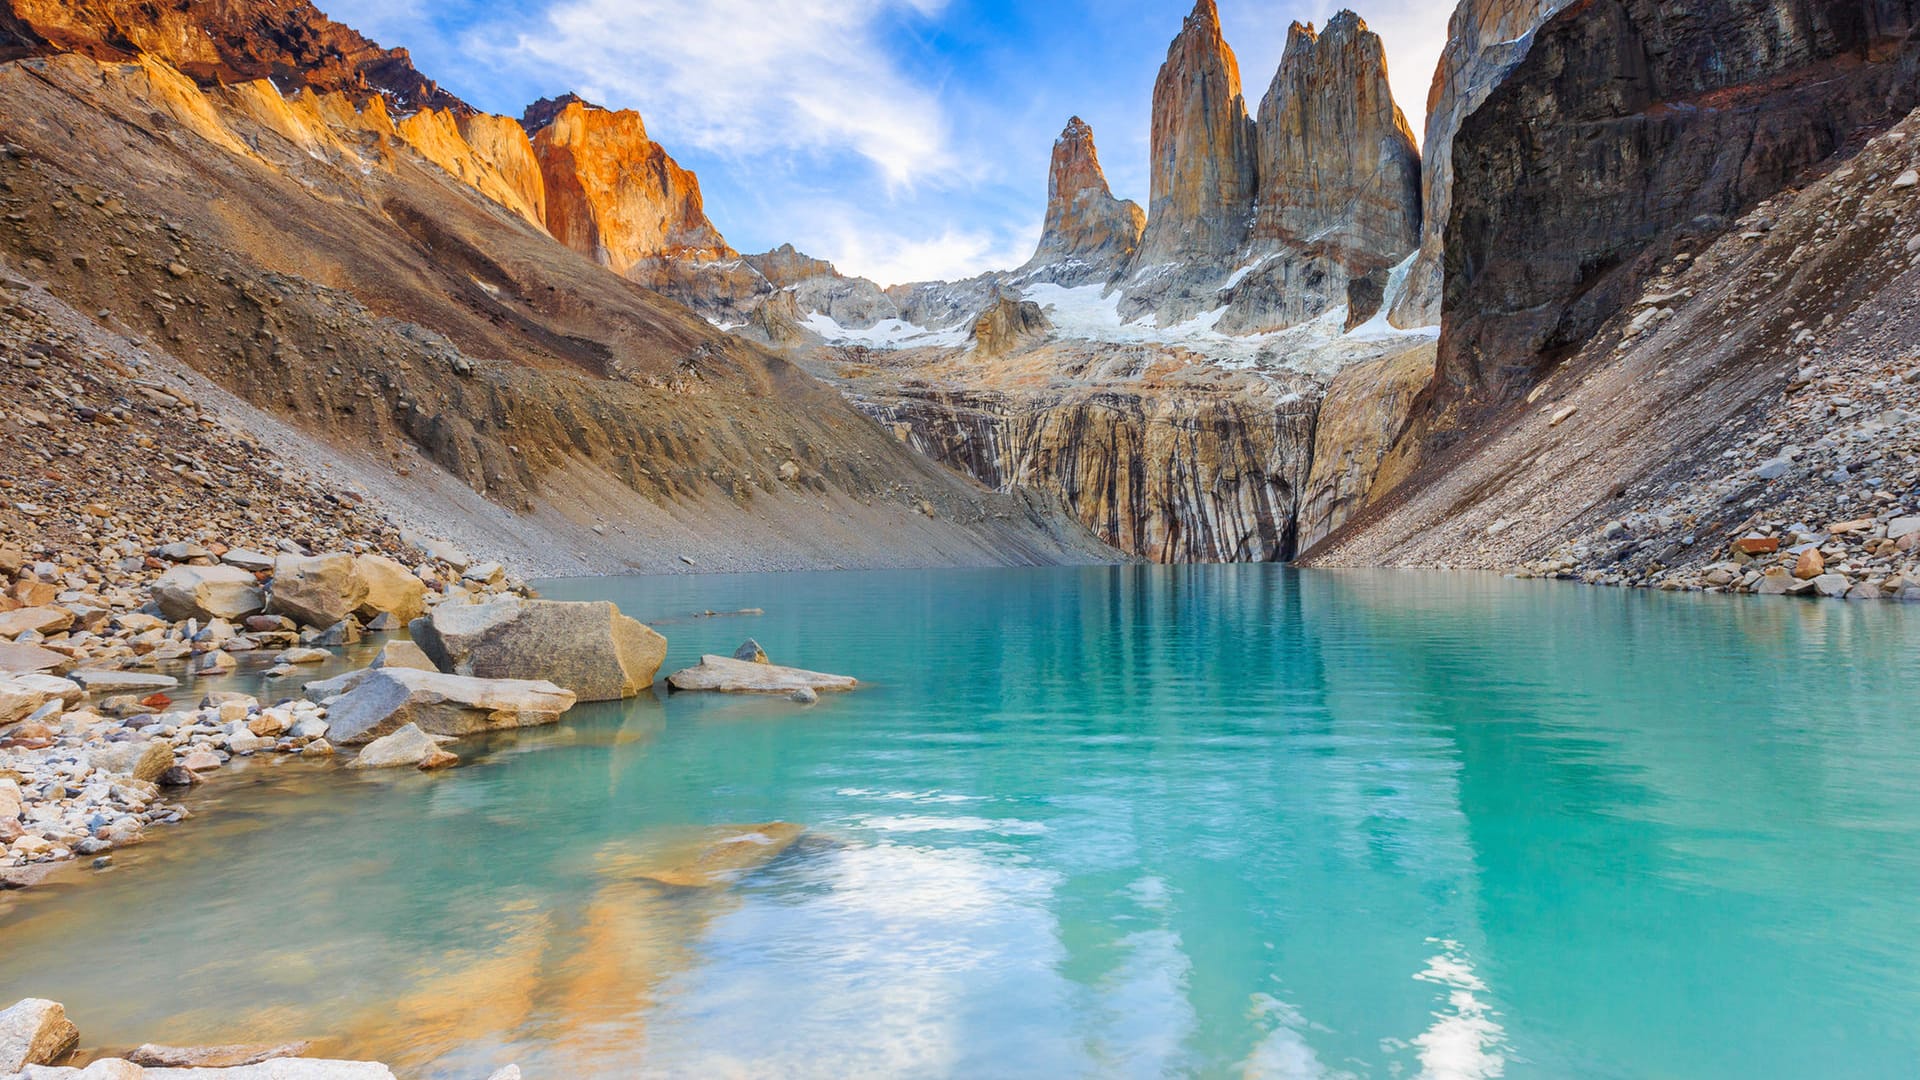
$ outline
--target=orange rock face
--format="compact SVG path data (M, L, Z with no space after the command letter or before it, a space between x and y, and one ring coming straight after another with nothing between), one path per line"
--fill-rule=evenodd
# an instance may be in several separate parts
M1138 247L1145 225L1145 214L1136 203L1114 198L1099 161L1091 126L1077 116L1072 118L1055 144L1049 175L1047 212L1043 234L1034 256L1024 269L1062 285L1112 279L1128 265Z
M609 111L571 96L535 103L523 120L545 183L547 228L557 240L623 275L640 268L643 278L659 268L647 261L661 259L695 263L735 259L737 255L706 217L697 177L674 162L661 146L649 139L640 115L629 110Z
M1162 264L1224 260L1244 243L1257 192L1255 129L1243 99L1237 58L1222 36L1215 0L1199 0L1171 45L1154 89L1151 138L1151 192L1148 221L1134 264L1137 270Z

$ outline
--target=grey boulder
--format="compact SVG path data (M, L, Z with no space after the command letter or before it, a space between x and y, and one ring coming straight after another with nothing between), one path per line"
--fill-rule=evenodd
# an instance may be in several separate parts
M510 599L479 605L444 605L409 626L414 640L441 671L481 678L543 679L569 689L582 701L615 700L634 696L651 685L666 654L666 639L637 621L624 616L612 602L566 602Z
M490 731L552 724L575 703L577 695L549 682L502 679L484 679L399 668L370 670L358 684L328 706L329 740L341 745L364 745L413 723L429 735L464 736Z

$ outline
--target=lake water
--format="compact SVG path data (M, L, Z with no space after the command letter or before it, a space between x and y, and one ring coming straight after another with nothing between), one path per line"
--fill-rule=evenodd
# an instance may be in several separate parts
M784 701L683 695L577 708L560 727L460 745L469 765L443 774L344 774L302 762L256 763L190 797L199 816L80 884L17 895L0 908L0 1001L30 994L64 1000L90 1046L328 1036L321 1050L390 1059L402 1076L474 1078L516 1060L530 1077L1913 1077L1920 1060L1920 612L1898 606L1638 593L1463 575L1305 572L1253 566L692 577L550 583L556 599L611 598L670 637L669 670L755 636L775 661L856 675L869 685L807 709ZM769 821L805 826L803 838L757 869L703 885L674 878L700 844ZM751 608L762 617L693 618L691 612Z

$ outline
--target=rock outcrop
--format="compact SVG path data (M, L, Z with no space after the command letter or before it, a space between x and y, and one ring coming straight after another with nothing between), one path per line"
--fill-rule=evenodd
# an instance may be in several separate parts
M1452 204L1445 239L1445 324L1439 358L1440 402L1524 393L1549 365L1579 349L1685 236L1700 242L1726 229L1731 220L1845 145L1862 128L1892 123L1920 98L1911 34L1920 14L1915 0L1756 0L1594 0L1563 9L1538 30L1528 54L1462 125L1454 141Z
M28 998L20 1001L0 1011L0 1073L14 1074L28 1066L49 1065L58 1061L76 1048L80 1037L76 1026L69 1020L60 1004L49 1000Z
M1312 26L1293 23L1284 56L1260 108L1257 124L1259 199L1242 275L1222 296L1228 307L1218 326L1229 333L1255 333L1295 325L1349 301L1349 283L1383 271L1401 260L1418 245L1420 214L1420 158L1412 134L1390 91L1383 43L1352 11L1341 11L1318 34Z
M1138 249L1145 226L1145 212L1134 202L1114 198L1099 160L1091 126L1077 116L1071 118L1054 146L1049 173L1047 207L1042 236L1032 259L1016 273L1023 280L1044 280L1065 286L1112 280L1126 269Z
M1003 296L977 318L971 329L970 336L979 354L984 357L999 356L1044 338L1051 329L1051 324L1038 303Z
M1441 320L1444 236L1451 209L1454 138L1463 122L1505 78L1531 47L1534 31L1566 0L1460 0L1449 22L1448 37L1436 69L1428 99L1421 174L1423 207L1420 251L1391 314L1393 324L1403 327L1437 326Z
M566 688L583 701L602 701L633 697L649 687L665 657L667 642L658 633L623 614L610 602L577 603L510 599L482 605L443 605L409 625L416 644L442 671L486 679L546 680Z
M697 177L677 164L648 134L638 112L605 109L570 94L558 99L544 99L528 108L522 122L529 133L546 189L548 231L559 241L616 272L643 281L662 272L662 261L701 263L738 258L705 214Z
M1316 418L1311 468L1298 510L1298 544L1301 551L1309 550L1350 518L1405 479L1409 461L1392 457L1418 398L1432 380L1436 347L1430 343L1344 369L1332 380L1320 402Z
M1150 199L1146 226L1131 266L1123 311L1134 315L1171 306L1182 310L1200 305L1246 242L1258 194L1256 128L1244 102L1237 59L1223 38L1215 0L1199 0L1172 43L1155 83L1152 106Z

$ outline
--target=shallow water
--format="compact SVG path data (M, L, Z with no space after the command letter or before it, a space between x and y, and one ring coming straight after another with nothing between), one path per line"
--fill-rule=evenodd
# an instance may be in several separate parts
M514 1060L531 1076L1906 1077L1920 1057L1920 611L1872 605L1634 593L1461 575L1304 573L1262 566L699 577L551 583L554 598L611 597L670 636L672 667L755 636L776 661L857 675L871 685L806 709L783 701L682 695L576 709L561 727L461 745L469 766L440 775L343 775L298 762L256 764L193 798L200 816L81 886L24 894L0 912L0 1000L31 994L64 1000L91 1046L340 1035L322 1050L391 1059L402 1076L474 1077ZM793 821L809 831L763 866L705 887L662 884L718 826ZM752 606L762 617L685 618Z

